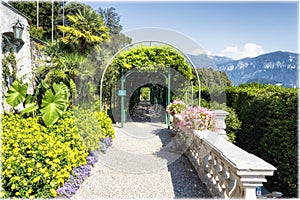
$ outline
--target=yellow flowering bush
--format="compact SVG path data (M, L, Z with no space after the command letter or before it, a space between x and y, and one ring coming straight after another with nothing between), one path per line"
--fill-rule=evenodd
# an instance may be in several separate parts
M2 157L2 197L44 198L52 197L56 197L56 189L62 186L65 180L70 176L73 167L77 167L86 164L86 158L88 154L87 148L83 143L82 139L79 135L72 116L70 112L66 112L64 116L58 120L56 124L46 128L40 124L42 118L38 117L33 118L29 117L25 119L21 115L15 114L6 114L2 116L2 135L1 139L2 145L1 153Z
M112 121L109 117L105 112L94 111L87 109L79 108L74 106L73 109L73 113L75 118L75 122L79 132L80 136L82 137L85 144L88 148L89 152L93 152L99 149L100 147L100 141L105 139L106 138L111 137L109 138L114 139L114 130L112 126Z
M102 130L105 137L105 138L110 137L111 137L113 140L115 136L114 135L115 133L112 125L112 121L110 117L108 116L106 112L102 111L103 112L96 112L96 115L98 119L98 122L100 126L101 130Z
M79 135L83 138L84 144L88 147L89 151L89 152L93 152L98 149L100 148L100 140L105 138L103 132L100 127L96 116L94 112L88 109L79 108L74 106L73 109L74 116L75 118L75 122L79 132Z

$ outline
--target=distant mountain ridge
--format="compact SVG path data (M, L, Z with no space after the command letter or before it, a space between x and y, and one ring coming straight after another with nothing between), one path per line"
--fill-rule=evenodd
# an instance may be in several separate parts
M226 72L228 78L232 81L234 85L238 85L244 83L255 82L271 84L279 84L288 87L298 87L298 68L299 70L298 61L298 54L289 52L276 51L258 56L253 58L245 58L238 60L234 60L230 58L217 56L197 55L199 56L189 56L195 65L196 67L207 68L214 68Z

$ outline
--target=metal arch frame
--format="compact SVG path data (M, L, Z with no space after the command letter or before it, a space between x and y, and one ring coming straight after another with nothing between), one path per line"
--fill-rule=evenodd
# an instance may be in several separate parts
M100 95L99 93L100 101L100 111L102 111L102 93L103 81L106 71L116 57L123 51L133 46L144 43L150 43L150 47L151 45L151 43L158 43L170 46L180 52L187 60L194 70L195 71L198 83L198 96L199 94L198 102L198 106L200 106L201 98L201 87L199 75L197 71L195 66L189 57L180 49L176 47L169 43L155 40L144 40L131 44L127 45L114 54L108 62L103 71L100 82Z

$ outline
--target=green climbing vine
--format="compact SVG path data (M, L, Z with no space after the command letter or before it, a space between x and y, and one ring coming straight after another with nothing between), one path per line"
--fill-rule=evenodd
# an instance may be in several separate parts
M172 68L182 74L189 81L193 79L193 75L192 70L189 65L185 60L184 56L176 50L175 49L165 45L159 46L139 46L120 53L120 55L116 58L112 64L113 67L110 69L114 69L118 72L122 67L124 70L124 72L133 68L137 68L144 71L154 71L160 68L161 69Z
M2 61L2 70L3 68L2 77L3 83L6 88L8 88L11 82L12 83L15 79L16 81L17 67L17 63L15 54L13 48L10 48L8 54L4 56L4 57Z

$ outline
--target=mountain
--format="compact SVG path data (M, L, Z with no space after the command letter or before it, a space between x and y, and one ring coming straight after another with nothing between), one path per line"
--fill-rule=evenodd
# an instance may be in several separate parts
M199 67L204 68L214 68L219 64L229 62L234 60L228 57L222 56L211 56L204 54L201 54L197 55L188 55L189 57L192 61L195 66L199 68Z
M213 56L211 57L213 61L214 61L216 65L221 64L226 62L230 62L235 60L233 59L228 57L222 56Z
M230 60L226 61L226 59L230 59L230 58L214 56L210 57L201 55L195 57L201 57L196 59L194 57L190 57L194 63L195 60L196 62L195 66L200 67L198 66L208 67L215 66L218 70L226 72L228 78L232 81L234 85L238 85L244 83L257 82L261 83L274 84L279 84L288 87L298 87L298 54L289 52L276 51L278 52L274 52L265 54L252 58L245 58L238 60ZM200 66L198 62L202 60L206 59L205 63ZM210 63L206 61L210 59Z

